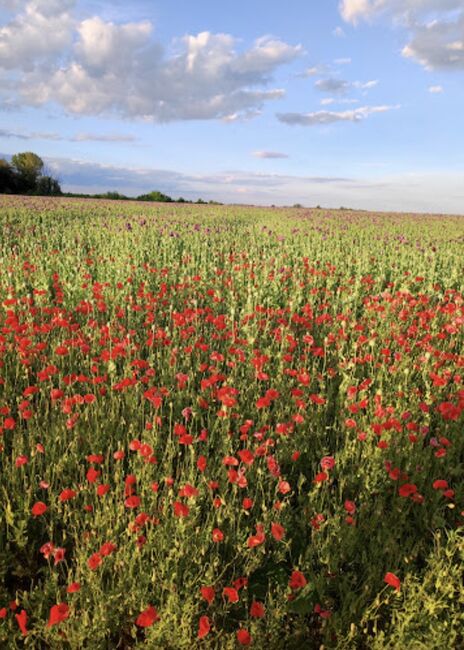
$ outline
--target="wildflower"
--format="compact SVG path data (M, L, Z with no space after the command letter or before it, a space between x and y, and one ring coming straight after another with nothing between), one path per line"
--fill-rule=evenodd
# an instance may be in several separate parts
M211 626L209 619L207 616L201 616L199 620L199 625L198 629L197 638L200 639L204 638L210 632Z
M32 515L35 517L40 516L46 512L47 508L46 504L40 501L34 504L31 510Z
M50 627L54 625L58 624L65 620L69 617L69 606L65 603L60 603L62 604L53 605L50 610L48 625L46 626Z
M156 610L153 606L149 605L145 610L140 613L135 622L136 625L140 627L149 627L159 620L158 614Z
M223 541L224 537L224 535L220 529L216 528L215 528L212 533L212 537L214 542L219 542Z
M213 587L209 586L202 586L200 590L202 596L208 603L208 605L211 605L215 597L215 591Z
M394 574L390 572L387 572L384 577L384 582L395 589L396 591L400 591L401 583L400 579Z
M238 630L236 635L238 642L242 645L247 646L251 644L251 636L247 630L243 628L239 629L241 630Z
M291 589L295 590L303 588L307 584L307 580L303 574L299 570L294 570L291 575L289 582L289 585Z
M15 617L21 632L24 637L28 634L27 625L28 616L25 610L21 610L18 614L15 614Z

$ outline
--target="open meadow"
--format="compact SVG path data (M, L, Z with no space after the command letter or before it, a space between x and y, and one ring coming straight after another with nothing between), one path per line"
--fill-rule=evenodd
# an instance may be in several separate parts
M0 647L8 649L99 650L141 648L170 650L255 648L264 650L301 649L446 650L464 648L464 217L392 214L336 210L123 202L0 196Z

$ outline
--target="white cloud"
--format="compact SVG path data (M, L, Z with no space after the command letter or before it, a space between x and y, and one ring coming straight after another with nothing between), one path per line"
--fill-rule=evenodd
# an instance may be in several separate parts
M298 74L299 77L307 78L309 77L321 75L325 74L329 71L328 70L327 66L323 65L315 65L317 66L312 66L307 68L303 72Z
M373 114L382 113L399 108L399 105L394 106L384 105L382 106L367 106L345 111L320 111L309 113L297 113L293 112L283 113L278 113L277 117L280 121L289 125L307 126L326 125L338 122L360 122Z
M95 16L79 22L72 11L76 0L30 0L23 4L23 9L0 29L0 68L9 72L14 88L8 89L3 83L0 92L0 104L8 105L15 99L34 106L55 102L69 113L95 115L115 115L159 122L176 120L209 119L241 120L256 116L266 102L280 99L284 94L283 89L270 87L274 74L279 67L290 63L304 53L301 45L291 45L273 36L261 36L247 49L239 48L239 41L229 34L205 32L185 36L175 41L172 50L166 52L153 35L153 25L148 21L117 24Z
M361 20L369 20L383 14L393 16L396 20L411 21L425 18L433 14L448 12L455 10L460 10L464 7L462 0L341 0L339 6L341 15L345 21L355 23Z
M339 58L334 60L334 63L337 65L347 65L352 63L352 59L348 57L344 58Z
M464 69L464 10L459 17L453 21L444 20L440 21L436 20L425 25L416 25L412 39L402 50L403 56L415 59L429 70L444 69Z
M371 80L367 82L363 82L357 81L353 82L352 86L357 89L366 90L370 89L378 85L380 81L376 80Z
M332 78L328 78L326 79L318 80L315 84L316 89L322 92L333 93L343 93L347 91L350 87L350 83L344 80Z
M416 60L427 69L464 69L464 0L340 0L340 12L345 21L355 24L363 20L373 20L378 17L387 16L395 23L407 27L410 34L410 40L403 48L402 52L405 57L412 58Z
M0 28L0 67L9 70L15 69L32 70L39 64L57 55L68 47L72 41L72 33L74 21L70 12L74 4L74 0L32 0L25 5L24 11L16 16L7 24Z
M338 26L332 31L333 35L339 38L341 38L345 37L345 33L343 29L339 26Z
M254 151L252 154L254 157L262 159L284 159L289 157L288 154L283 153L279 152L269 151Z
M262 111L258 110L251 109L240 112L236 112L231 114L226 115L221 118L222 122L229 123L246 122L251 120L261 115ZM284 93L284 91L281 92Z
M113 143L111 142L120 143L131 143L136 141L137 139L134 135L128 134L116 134L112 133L106 134L79 133L69 139L73 142L92 142Z
M428 90L429 90L430 93L435 94L439 94L444 92L444 91L443 87L439 85L434 85L436 86L430 86Z
M372 80L365 82L358 81L350 82L336 78L319 79L315 84L316 89L322 92L342 94L353 88L359 90L369 90L378 85L379 81L377 80Z
M96 115L114 113L128 117L136 117L159 122L177 120L227 118L234 115L259 110L265 102L281 98L285 94L282 89L255 89L268 84L275 69L300 55L302 49L270 38L259 38L250 49L240 54L235 51L235 40L231 35L205 32L182 39L179 51L167 57L157 43L142 43L149 35L148 25L144 23L117 26L97 20L80 29L81 37L75 48L77 58L67 66L57 70L45 79L40 75L29 75L23 86L23 97L32 104L56 102L72 113Z
M131 58L134 52L144 47L147 43L152 31L152 24L147 21L117 25L111 22L105 22L99 16L82 21L77 30L79 39L75 48L77 59L90 75L102 75L108 70L123 70L131 65Z

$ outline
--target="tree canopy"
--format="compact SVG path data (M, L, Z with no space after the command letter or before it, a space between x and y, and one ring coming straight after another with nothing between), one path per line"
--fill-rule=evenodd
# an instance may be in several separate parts
M45 166L43 161L38 155L33 152L23 152L12 155L11 163L4 159L0 159L0 193L23 194L56 195L61 195L61 189L58 180L49 175L44 173Z

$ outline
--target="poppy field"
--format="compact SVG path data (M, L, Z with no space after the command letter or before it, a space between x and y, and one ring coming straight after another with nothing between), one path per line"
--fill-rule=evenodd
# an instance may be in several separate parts
M0 492L0 647L9 648L93 650L142 648L174 650L253 647L272 650L309 648L435 650L464 647L464 217L210 205L177 205L0 196Z

